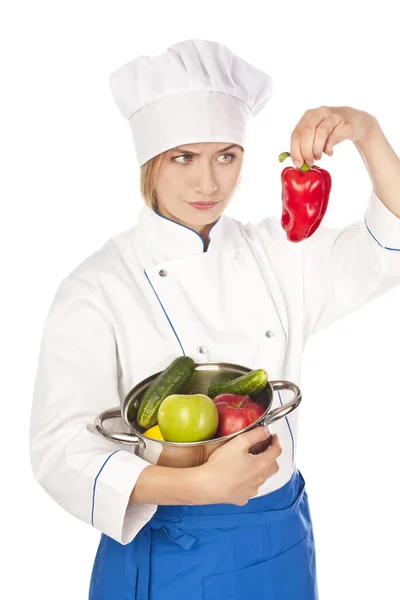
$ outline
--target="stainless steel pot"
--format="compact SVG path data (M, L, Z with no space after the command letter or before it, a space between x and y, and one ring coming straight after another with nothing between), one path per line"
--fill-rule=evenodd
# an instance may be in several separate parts
M147 388L160 373L159 372L138 383L127 395L121 407L117 407L104 411L97 416L94 423L95 430L101 435L113 441L134 446L136 454L145 460L156 465L176 467L191 467L203 464L216 449L234 437L257 426L270 424L284 417L297 408L301 401L301 392L297 385L289 381L283 380L277 380L269 382L262 392L252 398L265 408L265 412L255 421L246 427L230 435L200 442L186 443L177 443L158 440L144 436L145 429L138 425L133 417L136 413L140 401ZM192 377L181 393L201 393L206 394L211 381L218 373L233 373L239 376L248 373L251 369L238 365L227 363L206 362L208 363L196 363ZM294 395L290 402L270 411L273 400L274 391L290 389ZM104 427L103 423L108 419L122 418L132 433L113 432ZM270 437L265 440L252 446L251 451L254 455L268 448L271 441Z

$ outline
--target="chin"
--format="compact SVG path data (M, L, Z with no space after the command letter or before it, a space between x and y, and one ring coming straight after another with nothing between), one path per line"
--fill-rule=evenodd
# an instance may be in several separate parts
M220 212L218 211L219 212L214 212L214 214L202 215L187 217L187 218L191 220L189 221L196 225L208 225L215 222L220 216Z
M186 212L188 212L192 215L198 218L203 219L209 219L215 217L213 216L221 213L223 209L223 202L221 201L211 208L202 210L203 209L197 209L194 207L190 206L190 203L186 203Z

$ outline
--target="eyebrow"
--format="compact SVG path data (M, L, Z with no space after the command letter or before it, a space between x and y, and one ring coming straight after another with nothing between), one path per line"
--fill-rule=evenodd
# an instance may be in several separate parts
M179 151L184 153L193 155L197 155L198 153L192 151L187 149L178 147L179 148L174 148L174 151ZM238 144L232 144L224 148L219 150L214 154L220 154L218 153L224 152L234 147L241 148Z

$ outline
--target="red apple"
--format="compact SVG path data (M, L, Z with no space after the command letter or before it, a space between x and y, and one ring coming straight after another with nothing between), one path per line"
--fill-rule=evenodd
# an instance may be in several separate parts
M224 393L215 397L214 399L218 412L219 421L217 430L214 438L223 437L236 432L246 427L257 420L265 411L262 406L250 400L248 395L243 396L230 393Z

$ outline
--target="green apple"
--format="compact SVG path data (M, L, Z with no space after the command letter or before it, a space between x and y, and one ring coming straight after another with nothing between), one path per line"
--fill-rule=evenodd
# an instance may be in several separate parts
M165 441L174 442L196 442L211 439L214 435L218 426L218 410L215 404L211 398L203 394L173 394L166 397L161 403L159 408L157 417L160 430Z

